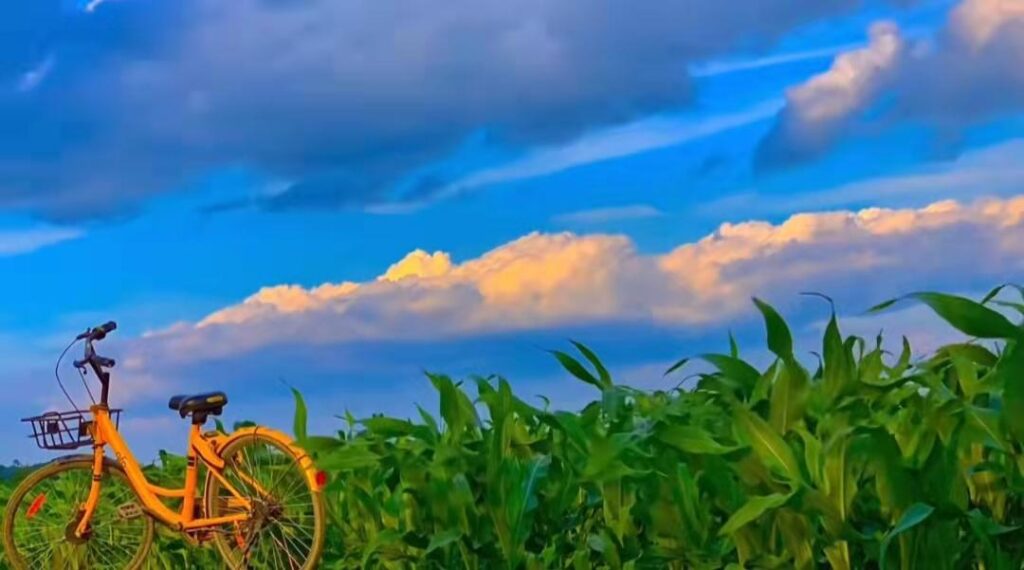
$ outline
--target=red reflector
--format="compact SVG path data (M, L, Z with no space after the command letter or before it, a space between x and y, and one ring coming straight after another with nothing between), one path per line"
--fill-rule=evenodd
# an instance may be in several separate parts
M27 510L26 514L26 518L30 519L34 518L45 502L46 498L45 494L41 494L35 498Z
M315 476L315 480L316 484L319 488L326 486L328 477L324 471L317 471Z

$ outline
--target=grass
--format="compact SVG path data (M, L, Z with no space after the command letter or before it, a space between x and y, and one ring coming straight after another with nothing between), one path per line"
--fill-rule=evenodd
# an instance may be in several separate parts
M881 340L844 336L833 313L817 351L816 367L807 368L797 357L788 325L770 305L754 300L765 321L766 343L776 359L763 371L745 361L733 341L725 353L698 355L713 371L699 374L695 388L645 392L617 384L598 357L583 344L574 343L573 353L553 352L567 372L594 389L595 400L578 413L552 411L527 404L500 377L474 378L463 384L442 375L428 375L441 400L436 415L420 408L417 421L378 416L358 421L348 416L348 428L328 436L307 434L305 404L296 392L295 434L330 475L327 497L331 519L323 568L531 569L536 568L782 568L977 569L1020 568L1024 562L1024 446L1024 325L1005 316L1024 312L1024 303L1004 300L1017 288L998 288L979 301L935 293L917 293L909 298L927 305L970 340L943 347L924 358L915 358L905 338L900 355L885 352ZM212 551L191 549L165 536L153 558L155 568L207 567L217 564ZM155 477L172 470L178 458L166 456L167 469L153 468ZM690 365L688 358L670 368L672 374L684 374Z

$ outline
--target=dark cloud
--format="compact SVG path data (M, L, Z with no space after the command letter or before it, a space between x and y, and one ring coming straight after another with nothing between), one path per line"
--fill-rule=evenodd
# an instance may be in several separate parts
M52 217L75 218L123 213L143 196L174 189L215 169L245 166L293 186L265 203L265 208L334 208L381 201L398 179L447 152L475 130L486 128L512 145L551 142L597 126L616 123L688 102L691 92L685 63L746 46L766 44L797 25L856 7L858 0L747 0L740 5L709 0L660 0L639 6L626 2L457 0L450 2L379 0L203 0L106 2L88 15L58 0L25 0L6 10L0 36L0 122L0 207L19 208ZM17 89L18 81L50 56L53 67L29 89Z

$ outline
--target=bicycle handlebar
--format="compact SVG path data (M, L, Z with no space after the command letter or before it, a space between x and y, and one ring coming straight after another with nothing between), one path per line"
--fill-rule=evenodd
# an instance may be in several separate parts
M93 344L94 341L102 340L111 332L117 329L117 323L113 321L108 321L107 323L88 329L76 337L76 340L85 340L84 358L80 360L74 360L73 365L77 368L82 368L88 364L92 364L97 373L99 373L98 367L104 367L109 368L115 366L116 362L112 359L100 356L95 351Z
M96 327L88 329L76 337L76 340L87 340L91 341L104 339L108 333L116 330L117 326L116 322L112 321L108 321L108 322Z
M118 323L110 320L96 326L86 328L85 332L75 338L74 342L65 349L66 354L76 342L85 341L85 356L80 360L75 360L73 363L83 376L87 375L90 367L94 373L102 389L99 398L99 405L106 406L106 399L110 393L111 383L111 373L103 368L113 368L116 363L113 358L108 358L98 355L92 345L93 342L105 339L107 335L117 330ZM60 383L60 375L57 371L57 382ZM59 368L61 360L57 359L57 367ZM89 392L90 400L93 393ZM76 405L73 399L71 405ZM63 384L59 387L63 391ZM70 401L71 396L67 396ZM97 403L93 399L93 404Z

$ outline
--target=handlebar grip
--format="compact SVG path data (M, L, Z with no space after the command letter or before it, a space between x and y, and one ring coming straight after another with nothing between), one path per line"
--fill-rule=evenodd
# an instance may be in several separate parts
M72 365L76 368L83 368L88 361L89 360L74 360Z
M85 339L94 340L103 340L107 334L117 329L117 323L114 321L109 321L101 325L87 330L76 337L76 340L81 340Z

